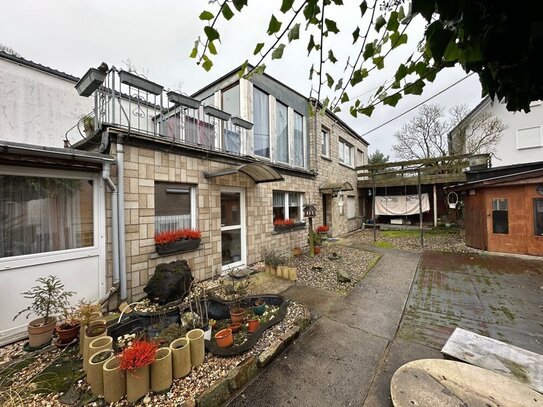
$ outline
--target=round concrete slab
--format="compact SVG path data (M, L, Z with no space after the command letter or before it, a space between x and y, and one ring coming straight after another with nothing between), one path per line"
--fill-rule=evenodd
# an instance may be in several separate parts
M500 374L467 364L448 360L430 359L423 359L410 362L400 367L393 375L390 387L392 401L395 407L436 407L457 407L461 406L478 407L530 407L543 406L543 395Z

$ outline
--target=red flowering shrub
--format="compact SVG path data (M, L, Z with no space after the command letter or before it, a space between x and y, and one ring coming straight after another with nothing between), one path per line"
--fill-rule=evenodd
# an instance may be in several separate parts
M274 221L274 225L294 225L296 220L288 218L290 219L277 219Z
M324 233L329 231L329 226L325 225L320 225L322 226L317 227L316 231L319 233Z
M162 232L155 235L154 239L156 244L165 244L174 242L179 240L192 239L201 239L201 233L199 230L187 229L178 229L178 230Z
M155 361L158 347L158 343L142 340L138 340L133 343L133 345L128 347L123 350L120 356L120 363L119 367L123 370L132 371L136 369L150 364Z

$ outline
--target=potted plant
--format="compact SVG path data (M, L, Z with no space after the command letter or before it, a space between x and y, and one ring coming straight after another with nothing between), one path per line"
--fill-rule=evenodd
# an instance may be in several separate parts
M84 131L87 137L91 137L94 133L95 129L95 120L93 116L87 115L82 118L82 120Z
M322 243L322 240L320 234L319 234L314 231L310 231L308 235L307 242L310 246L312 241L313 243L314 254L320 254L320 247Z
M271 248L271 249L262 249L262 255L265 266L267 272L273 275L277 275L277 267L283 265L285 261L282 255L278 253L275 249Z
M253 302L253 306L252 311L255 313L253 314L259 315L259 316L264 314L266 308L266 304L262 298L259 298Z
M329 226L327 225L321 225L317 227L316 231L320 236L322 241L327 240L328 236Z
M249 310L248 313L247 319L248 327L247 329L248 333L253 333L258 329L259 325L259 320L255 314L253 310Z
M80 322L78 318L78 314L75 308L71 307L66 307L63 312L63 319L61 323L56 327L56 331L59 337L59 342L57 345L63 346L71 343L78 337L80 326Z
M226 328L221 330L215 334L215 339L218 347L222 348L226 348L231 346L233 343L233 338L232 331L230 328Z
M158 345L154 342L143 340L137 340L130 346L123 350L120 356L120 368L128 373L126 376L126 380L127 402L134 403L147 394L150 388L150 374L149 365L155 361Z
M245 297L248 288L251 282L247 279L240 281L236 284L236 280L232 276L232 288L233 286L232 295L232 303L229 311L232 323L240 323L244 321L245 315L245 309L241 305L241 300Z
M161 255L183 252L193 250L199 247L201 239L201 231L194 229L180 229L176 230L163 232L156 234L154 238L155 242L155 246L157 253Z
M61 281L56 276L50 275L49 276L36 279L36 282L40 284L23 293L24 298L32 300L32 303L27 307L19 312L13 319L14 320L22 314L26 313L26 318L33 314L40 317L28 323L29 344L30 348L37 348L49 342L56 325L57 320L54 314L61 312L69 305L68 299L75 293L71 291L66 291Z

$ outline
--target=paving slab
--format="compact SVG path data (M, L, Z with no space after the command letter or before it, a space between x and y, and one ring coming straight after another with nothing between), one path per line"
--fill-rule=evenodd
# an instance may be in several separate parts
M299 284L291 286L279 294L286 298L303 304L309 307L313 318L317 318L323 315L328 315L332 307L340 300L344 298L344 296L338 293L322 289Z

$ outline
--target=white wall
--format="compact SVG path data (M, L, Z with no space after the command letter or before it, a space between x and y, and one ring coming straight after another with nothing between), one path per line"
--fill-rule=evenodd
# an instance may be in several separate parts
M0 140L56 147L63 147L65 134L82 116L89 113L93 107L93 98L80 97L74 87L73 82L33 68L0 58ZM79 133L72 131L70 142L77 142L80 138Z

